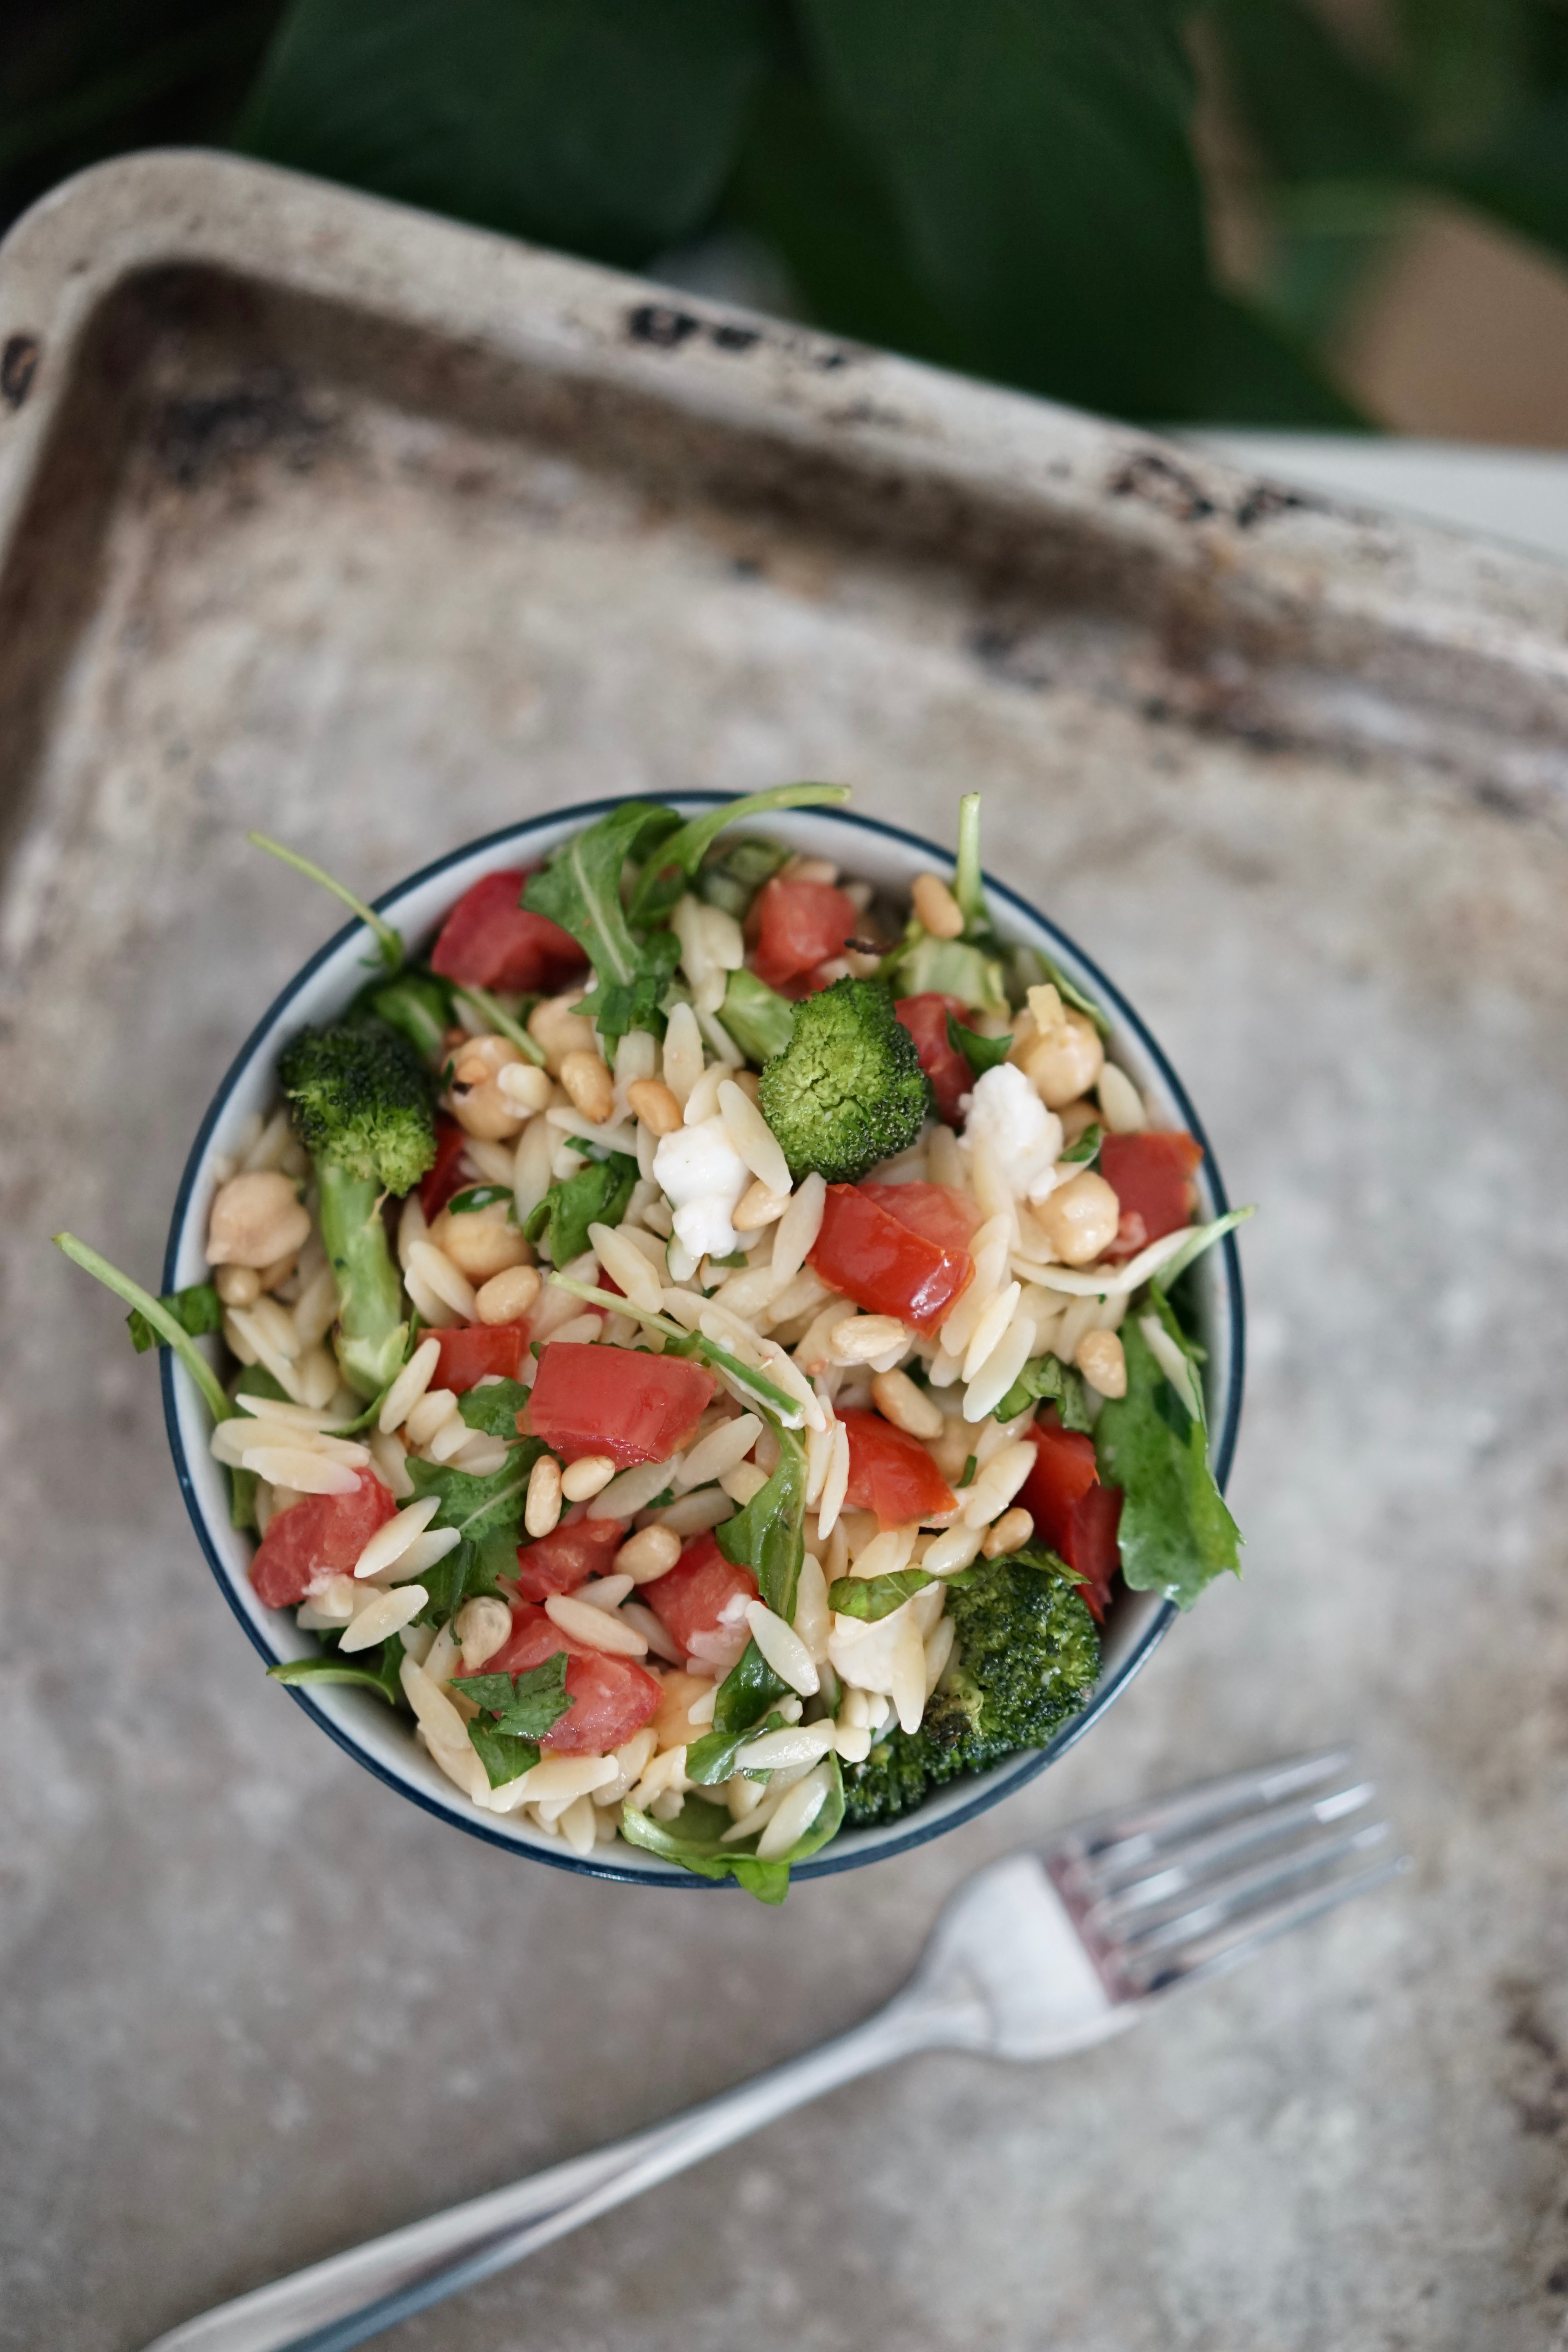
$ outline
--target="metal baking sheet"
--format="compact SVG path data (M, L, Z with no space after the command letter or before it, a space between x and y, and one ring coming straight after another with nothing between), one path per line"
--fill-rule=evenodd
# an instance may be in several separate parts
M268 2275L659 2115L837 2028L897 1983L958 1875L1075 1811L1348 1732L1383 1784L1418 1864L1401 1886L1103 2050L1042 2073L933 2059L845 2093L388 2339L452 2352L574 2342L625 2352L908 2344L915 2352L1528 2346L1562 2341L1568 2305L1563 1811L1568 1769L1563 1420L1568 572L1458 538L1278 489L1130 432L228 159L152 154L89 173L34 211L0 256L0 739L6 779L0 1068L7 1327L0 1412L5 1473L4 2203L5 2344L113 2352ZM1190 1083L1236 1194L1265 1204L1245 1244L1253 1370L1232 1497L1249 1539L1244 1581L1211 1593L1085 1743L1005 1808L905 1859L799 1889L783 1913L570 1881L454 1835L360 1773L262 1679L198 1557L165 1459L154 1373L47 1240L67 1223L152 1275L189 1136L251 1019L331 926L330 911L242 844L258 824L372 890L509 818L612 792L750 788L798 773L845 777L868 812L945 837L961 789L984 789L989 859L1122 982Z

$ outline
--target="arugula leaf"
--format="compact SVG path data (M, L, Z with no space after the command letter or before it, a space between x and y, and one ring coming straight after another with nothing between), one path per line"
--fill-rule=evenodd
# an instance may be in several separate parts
M441 1626L450 1621L466 1600L476 1595L498 1593L500 1577L516 1575L518 1544L515 1531L489 1536L477 1542L465 1538L418 1578L426 1592L426 1603L413 1622L417 1625Z
M1064 1162L1088 1167L1098 1157L1103 1139L1103 1128L1097 1122L1089 1125L1070 1147L1065 1149L1060 1157Z
M950 1013L947 1019L947 1034L950 1047L963 1055L968 1064L973 1076L977 1079L986 1070L1005 1062L1013 1044L1012 1034L995 1038L985 1036L962 1024Z
M535 1460L547 1449L537 1437L522 1440L510 1449L506 1465L484 1477L446 1464L435 1464L410 1454L406 1467L417 1498L435 1493L441 1502L431 1528L452 1527L471 1542L505 1536L517 1544L529 1475Z
M568 1654L562 1649L535 1667L514 1677L506 1674L460 1675L455 1679L465 1696L497 1718L496 1728L507 1738L538 1739L575 1703L564 1688Z
M793 1031L795 1006L743 967L729 973L719 1019L750 1061L763 1064L787 1045Z
M814 1854L828 1843L843 1823L844 1801L841 1769L836 1756L827 1759L832 1779L828 1795L811 1827L783 1857L763 1863L740 1843L725 1846L721 1833L732 1824L727 1807L688 1794L679 1814L670 1822L658 1822L626 1803L622 1810L622 1832L630 1843L712 1880L731 1876L755 1898L773 1906L783 1902L787 1895L791 1865Z
M867 1579L846 1577L835 1580L828 1591L829 1605L835 1612L868 1622L879 1622L937 1580L921 1568L911 1568Z
M728 1780L736 1769L736 1756L741 1748L764 1733L784 1727L784 1718L775 1711L763 1718L729 1732L713 1731L689 1746L686 1768L687 1778L696 1786L716 1786Z
M790 1687L764 1660L754 1641L749 1641L742 1656L716 1693L712 1731L689 1747L687 1776L699 1785L713 1785L730 1777L735 1748L757 1734L773 1703L787 1695Z
M694 878L695 891L707 903L716 905L740 921L743 921L760 888L788 861L791 852L781 843L752 835L711 849Z
M615 1227L621 1222L638 1178L637 1161L628 1154L612 1151L605 1159L591 1160L571 1177L553 1184L523 1223L526 1239L536 1244L542 1240L552 1265L559 1268L582 1255L588 1245L588 1227L597 1222Z
M344 1658L331 1651L273 1665L267 1670L269 1678L291 1687L315 1684L340 1685L372 1689L395 1708L405 1705L399 1670L405 1652L400 1637L394 1635L377 1649Z
M576 938L591 959L601 990L630 989L651 970L647 942L634 930L622 906L620 889L623 868L627 863L639 864L681 826L678 814L658 803L629 799L559 845L544 866L530 876L522 896L525 908L551 918ZM674 966L659 956L666 978Z
M536 1742L507 1736L495 1725L477 1716L467 1724L468 1741L479 1758L492 1789L502 1787L530 1769L540 1760L542 1751Z
M1196 1357L1158 1284L1151 1286L1149 1311L1189 1367L1189 1390L1201 1409L1195 1415L1156 1359L1142 1327L1145 1317L1130 1318L1121 1329L1129 1381L1125 1398L1105 1402L1094 1429L1096 1454L1103 1480L1121 1487L1125 1496L1119 1530L1123 1574L1130 1588L1159 1591L1186 1610L1211 1579L1226 1570L1239 1574L1239 1533L1215 1486L1209 1462Z
M961 796L952 892L964 919L964 936L973 939L989 938L993 928L984 898L980 856L980 828L981 793L973 792Z
M796 1434L761 1407L781 1451L777 1466L750 1503L715 1528L716 1540L724 1558L754 1572L763 1602L788 1623L793 1621L797 1580L805 1552L804 1529L807 1473L805 1447Z
M1085 1386L1081 1375L1053 1355L1047 1354L1027 1362L1012 1387L994 1410L998 1423L1009 1421L1024 1411L1030 1400L1056 1402L1064 1428L1090 1434L1094 1426L1088 1413Z
M159 1302L189 1337L197 1338L220 1330L225 1308L214 1285L205 1282L162 1297ZM140 1355L167 1342L141 1311L134 1307L125 1318L133 1347Z
M843 785L805 782L780 786L733 799L687 822L659 845L657 854L649 857L633 890L628 911L631 922L665 921L682 893L686 881L696 874L707 851L721 833L733 824L781 809L838 803L849 799L850 788Z
M458 1413L470 1429L514 1442L518 1439L517 1416L528 1403L529 1391L517 1381L502 1378L487 1381L458 1396Z
M643 968L631 983L600 982L582 999L577 1010L595 1022L603 1039L613 1044L632 1030L646 1030L656 1035L662 1035L667 1017L664 1003L680 955L679 941L672 931L663 930L651 932L642 945Z
M465 1189L451 1196L446 1205L454 1214L475 1213L501 1201L513 1201L515 1197L512 1187L493 1183L481 1183Z

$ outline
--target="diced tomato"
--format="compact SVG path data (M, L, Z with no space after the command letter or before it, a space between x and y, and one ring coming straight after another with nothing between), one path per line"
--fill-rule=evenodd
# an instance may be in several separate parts
M880 1528L891 1528L926 1519L952 1509L956 1498L921 1442L870 1412L849 1411L841 1415L848 1435L849 1468L846 1499L852 1507L874 1511Z
M845 940L854 935L858 911L847 894L829 884L775 876L768 881L753 902L746 921L746 937L754 948L753 963L757 976L777 990L799 979L825 961L841 954Z
M965 1253L981 1221L973 1195L956 1187L921 1181L886 1183L866 1181L858 1187L859 1193L925 1239L955 1255Z
M252 1560L249 1576L258 1597L268 1608L293 1606L304 1600L311 1581L328 1575L351 1572L369 1538L395 1513L397 1507L388 1488L368 1470L360 1470L353 1493L308 1496L272 1518Z
M615 1749L654 1717L660 1702L661 1687L657 1678L632 1660L592 1650L563 1633L540 1607L523 1602L512 1607L510 1633L503 1645L474 1671L486 1675L530 1672L561 1652L566 1654L565 1691L574 1703L539 1739L541 1749L559 1754L597 1754ZM454 1680L460 1689L464 1676Z
M552 1593L571 1593L592 1576L608 1573L612 1558L627 1533L628 1523L616 1518L583 1518L574 1523L562 1523L549 1535L519 1548L516 1588L521 1600L541 1603Z
M1202 1159L1202 1148L1184 1131L1106 1134L1098 1158L1100 1171L1117 1195L1121 1209L1119 1234L1105 1255L1113 1260L1129 1258L1150 1243L1190 1223L1196 1200L1192 1178Z
M693 1645L700 1637L712 1635L743 1614L743 1604L758 1597L757 1580L750 1570L725 1559L711 1531L706 1531L687 1543L677 1564L661 1577L641 1587L637 1597L652 1608L685 1656L696 1654ZM742 1595L742 1609L731 1606Z
M970 1020L971 1012L962 1000L949 994L929 992L895 1001L895 1015L913 1037L921 1065L931 1083L939 1116L952 1127L960 1124L960 1099L972 1091L974 1081L966 1058L949 1041L947 1024L949 1014L964 1024Z
M973 1265L966 1249L947 1247L906 1223L906 1210L894 1213L888 1195L907 1192L937 1192L945 1187L828 1185L822 1226L808 1258L822 1280L870 1312L896 1316L924 1332L937 1328L973 1276Z
M462 896L447 918L429 959L433 971L460 983L494 991L557 992L583 971L587 960L576 939L549 919L526 909L519 903L529 874L523 870L507 870L485 876Z
M420 1183L420 1199L426 1223L432 1223L466 1181L460 1170L460 1161L468 1138L461 1127L444 1113L438 1113L436 1123L436 1159Z
M441 1351L431 1386L447 1388L461 1395L489 1374L517 1380L528 1335L525 1320L508 1324L459 1326L437 1329L426 1335L437 1339Z
M1112 1578L1120 1565L1118 1530L1123 1498L1121 1489L1100 1484L1093 1441L1085 1433L1063 1429L1056 1406L1046 1406L1025 1434L1036 1447L1037 1460L1016 1499L1032 1515L1038 1541L1056 1553L1083 1580L1080 1589L1094 1615L1102 1620Z
M545 1344L530 1399L532 1432L568 1462L590 1454L606 1454L621 1467L668 1458L690 1434L715 1391L715 1377L698 1362L676 1356L656 1356L629 1349L562 1340Z

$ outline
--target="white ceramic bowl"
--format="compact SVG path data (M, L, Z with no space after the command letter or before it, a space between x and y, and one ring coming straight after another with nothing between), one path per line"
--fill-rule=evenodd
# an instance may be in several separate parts
M187 1160L172 1222L163 1281L167 1290L201 1280L214 1158L229 1150L249 1114L273 1107L277 1055L300 1027L332 1019L363 982L364 928L355 921L326 944L285 987L236 1058L208 1109ZM636 1885L708 1888L713 1884L618 1841L583 1859L518 1822L480 1811L448 1781L414 1738L411 1720L366 1691L320 1685L288 1695L367 1769L428 1811L489 1843L556 1867ZM1089 1704L1045 1748L1020 1753L984 1774L961 1779L934 1794L913 1814L887 1825L843 1832L821 1854L796 1868L797 1879L823 1876L905 1851L965 1822L1041 1772L1100 1718L1163 1636L1176 1612L1153 1593L1121 1593L1106 1624L1101 1677ZM226 1475L209 1454L207 1410L188 1375L167 1350L162 1364L166 1424L178 1478L201 1545L226 1597L268 1665L310 1653L315 1645L287 1613L261 1606L247 1578L251 1539L230 1528ZM1013 941L1039 946L1103 1008L1112 1025L1112 1055L1157 1104L1161 1122L1205 1137L1183 1087L1150 1032L1121 993L1063 933L1003 884L985 878L996 928ZM388 892L376 904L415 949L427 940L461 892L491 869L536 864L563 838L615 803L602 801L522 823L453 852ZM854 814L816 811L771 814L765 828L803 854L830 856L849 875L901 893L922 869L946 869L950 854L913 835ZM1235 1449L1242 1391L1244 1317L1238 1258L1229 1235L1198 1265L1207 1396L1216 1478L1224 1486ZM1205 1219L1223 1213L1228 1205L1207 1143L1197 1181ZM676 795L670 804L689 814L725 795Z

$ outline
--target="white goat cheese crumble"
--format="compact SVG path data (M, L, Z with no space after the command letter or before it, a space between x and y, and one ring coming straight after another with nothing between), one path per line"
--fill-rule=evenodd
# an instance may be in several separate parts
M1064 1146L1064 1130L1058 1116L1047 1110L1024 1072L1015 1065L1002 1062L981 1074L969 1098L963 1140L984 1139L1017 1199L1043 1200L1057 1184L1056 1165Z
M752 1182L752 1171L731 1145L722 1117L717 1116L677 1129L660 1139L653 1160L654 1176L672 1208L675 1237L693 1257L730 1255L742 1244L730 1217Z

